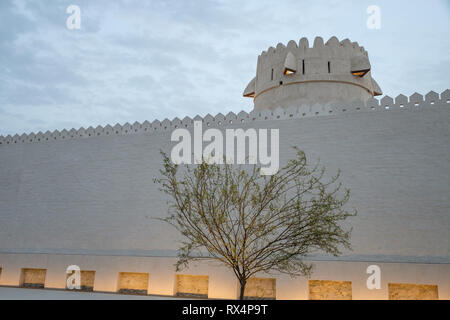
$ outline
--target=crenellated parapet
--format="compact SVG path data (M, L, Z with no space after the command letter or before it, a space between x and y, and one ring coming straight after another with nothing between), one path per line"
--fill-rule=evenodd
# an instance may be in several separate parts
M139 122L121 124L101 126L76 129L50 131L18 135L0 136L0 147L24 143L45 143L56 141L76 139L93 138L101 136L148 134L171 131L178 128L192 128L194 121L202 121L205 127L223 127L258 121L263 121L306 118L320 116L340 115L345 113L360 112L365 112L412 111L418 111L436 108L447 108L450 112L450 90L448 89L440 94L431 91L424 96L415 92L410 97L400 94L394 99L386 95L380 100L371 97L367 102L355 101L349 103L339 102L335 103L294 106L287 108L280 107L275 109L254 110L249 113L242 111L236 114L231 111L224 116L221 112L215 116L208 114L203 117L197 116L193 118L187 117L180 119L179 118L159 120Z
M288 107L295 105L317 103L323 104L340 101L348 102L357 99L364 101L374 96L382 95L382 91L371 75L371 67L367 51L356 42L352 42L347 39L340 41L335 37L331 37L325 44L321 37L316 37L312 46L310 46L307 38L301 38L298 44L292 40L286 45L280 43L275 47L270 47L267 51L263 51L258 57L256 75L249 83L244 91L243 95L254 99L255 110L274 109L278 107Z

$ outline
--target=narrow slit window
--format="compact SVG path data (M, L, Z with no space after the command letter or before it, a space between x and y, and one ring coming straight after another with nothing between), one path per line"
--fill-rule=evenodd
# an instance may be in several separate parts
M328 73L331 73L330 61L328 61Z
M273 81L273 78L274 70L272 67L271 72L271 81Z
M302 60L302 74L305 74L305 60Z

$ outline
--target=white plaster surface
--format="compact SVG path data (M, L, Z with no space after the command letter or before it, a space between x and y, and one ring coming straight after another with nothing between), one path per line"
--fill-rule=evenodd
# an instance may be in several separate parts
M173 266L178 237L176 231L153 218L167 215L166 199L158 190L153 180L161 166L160 148L168 153L171 147L170 134L175 127L186 123L192 131L191 119L152 122L149 131L143 131L145 123L116 127L107 127L71 133L92 132L92 136L72 137L66 130L55 139L38 141L38 137L56 137L56 133L23 136L24 142L18 137L0 137L0 269L0 285L19 285L20 268L47 268L46 288L65 288L65 268L71 264L78 264L82 270L96 270L95 291L117 291L117 272L148 272L150 276L149 294L173 295L175 273ZM316 274L319 280L362 281L367 263L386 265L385 279L397 283L401 282L439 284L439 297L449 299L450 231L450 116L449 95L447 91L441 94L429 93L424 102L419 94L409 97L383 98L380 105L372 101L368 106L337 105L333 107L313 106L307 110L300 108L269 112L206 117L203 122L219 128L276 128L280 130L280 152L282 165L295 154L290 146L297 145L313 159L319 158L331 174L341 167L344 185L352 190L350 205L358 208L358 216L351 219L353 251L339 258L320 256L313 257L320 265ZM186 274L210 275L209 297L236 298L237 285L230 271L204 266L187 270ZM291 282L290 278L277 277L277 298L307 298L303 280ZM366 292L363 285L353 287L353 298L387 297L387 291Z

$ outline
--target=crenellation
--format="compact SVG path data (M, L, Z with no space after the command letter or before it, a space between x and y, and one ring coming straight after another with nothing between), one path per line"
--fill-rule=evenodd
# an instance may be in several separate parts
M117 135L120 134L121 134L122 130L122 124L121 126L118 122L115 126L114 124L113 131L113 133Z
M193 120L189 117L185 116L187 117L184 117L182 121L182 125L186 128L191 126L193 122Z
M172 121L172 125L174 129L181 128L182 126L182 121L177 117L175 117Z
M276 51L274 52L279 53L280 51L284 51L286 48L286 46L282 43L278 43L276 47Z
M237 122L240 123L245 123L249 121L249 114L246 112L242 111L237 114Z
M328 47L332 47L336 48L339 47L339 41L337 37L333 36L324 44Z
M363 100L382 94L381 89L371 75L368 54L358 43L345 39L340 42L336 37L331 37L325 44L322 37L316 37L311 48L306 38L300 39L298 47L294 41L289 41L287 47L280 43L275 48L271 47L258 56L256 76L249 82L244 91L243 96L253 98L255 109L273 108L280 106L286 108L292 105L319 103L324 104L341 100L348 102L356 98Z
M43 134L40 130L36 135L35 137L35 141L37 142L41 142L43 139Z
M161 123L161 129L164 130L170 129L172 126L172 124L170 120L166 118L167 119L164 119Z
M366 101L366 105L372 110L374 110L374 109L379 107L380 106L379 102L380 101L374 98L370 98L370 99Z
M55 140L59 140L60 138L60 132L57 130L55 130L51 132L50 136L50 140L54 141Z
M389 109L394 103L393 97L392 99L391 97L386 95L386 96L383 97L380 101L380 105L386 109Z
M448 89L445 90L445 91L441 93L441 102L442 102L446 104L450 104L450 90Z
M104 131L102 126L99 125L94 129L93 134L95 136L99 136L103 134L103 130Z
M140 132L142 128L142 124L137 121L135 121L132 125L132 130L135 134L136 133Z
M323 38L319 36L314 39L314 41L313 48L316 49L320 50L324 48L325 47Z
M307 38L306 37L302 37L299 42L299 49L302 49L304 51L309 48L309 42Z
M146 120L142 123L142 127L140 128L142 128L144 132L150 131L151 127L151 123L147 120Z
M399 94L395 99L395 105L399 107L400 108L405 108L405 107L408 103L408 97L402 94Z
M44 136L43 134L44 141L48 141L51 140L52 133L48 130L44 133Z
M94 128L91 126L90 126L86 129L86 133L88 137L91 137L95 135Z
M258 111L254 110L252 110L249 114L249 121L257 121L255 120L260 119L260 113Z
M431 91L425 95L425 101L429 104L433 105L437 103L440 99L439 94L433 91Z
M418 110L417 106L418 107L419 107L423 106L424 100L422 95L416 92L417 93L412 94L409 99L409 104L413 109L414 110Z
M125 135L130 134L134 131L132 131L132 126L127 121L122 127L122 134Z
M225 122L223 123L230 124L235 124L235 121L237 118L236 114L233 112L229 112L225 117Z
M103 134L106 135L112 135L114 131L115 130L111 127L113 126L107 125L103 128Z
M72 138L76 138L77 136L77 129L76 131L73 127L69 132L69 136Z
M298 49L298 45L297 44L294 40L290 40L287 45L286 47L288 51L291 50L296 50Z
M158 120L154 120L151 125L152 127L152 131L155 131L160 130L161 126L161 122Z
M37 135L39 135L39 131L38 133L34 134L36 133L30 133L32 134L28 135L28 142L31 143L36 142L40 142L40 137Z
M181 120L177 116L173 120L165 119L163 121L155 120L151 123L147 120L142 123L137 121L132 124L126 123L122 125L118 123L113 126L108 124L104 127L99 125L95 129L91 126L86 129L82 127L78 129L67 129L42 132L28 134L0 136L0 146L22 143L33 143L84 138L99 136L139 134L151 132L165 131L180 128L192 128L194 120L203 122L205 126L224 126L255 121L277 120L332 115L338 115L343 113L369 111L397 111L406 110L419 111L428 108L439 108L450 105L450 91L446 90L440 94L430 90L425 96L418 93L412 94L409 98L402 93L394 98L387 95L380 99L372 98L365 102L357 99L347 102L340 101L324 104L302 104L298 106L293 105L286 108L279 106L273 109L253 110L251 112L241 111L237 114L230 112L225 116L220 112L215 116L208 114L203 117L198 115L193 118L185 117Z

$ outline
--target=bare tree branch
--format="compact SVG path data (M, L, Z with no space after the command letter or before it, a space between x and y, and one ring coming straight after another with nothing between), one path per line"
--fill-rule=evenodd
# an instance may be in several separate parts
M341 254L341 248L351 249L350 242L351 229L345 230L343 224L348 217L356 215L356 210L348 211L344 208L350 197L349 189L342 190L339 173L325 180L325 168L317 164L309 166L304 152L296 148L296 158L292 159L273 176L261 176L258 164L251 168L227 164L219 165L212 165L205 162L194 166L184 165L182 173L178 165L172 163L166 154L162 153L164 165L160 171L161 177L154 180L160 185L160 190L169 195L169 214L166 218L160 219L174 226L183 236L184 240L180 247L176 266L178 271L193 261L211 259L218 261L231 268L241 284L241 300L243 296L246 283L249 278L260 272L276 272L288 274L292 276L309 275L312 271L312 264L303 261L305 256L319 251L335 255Z

